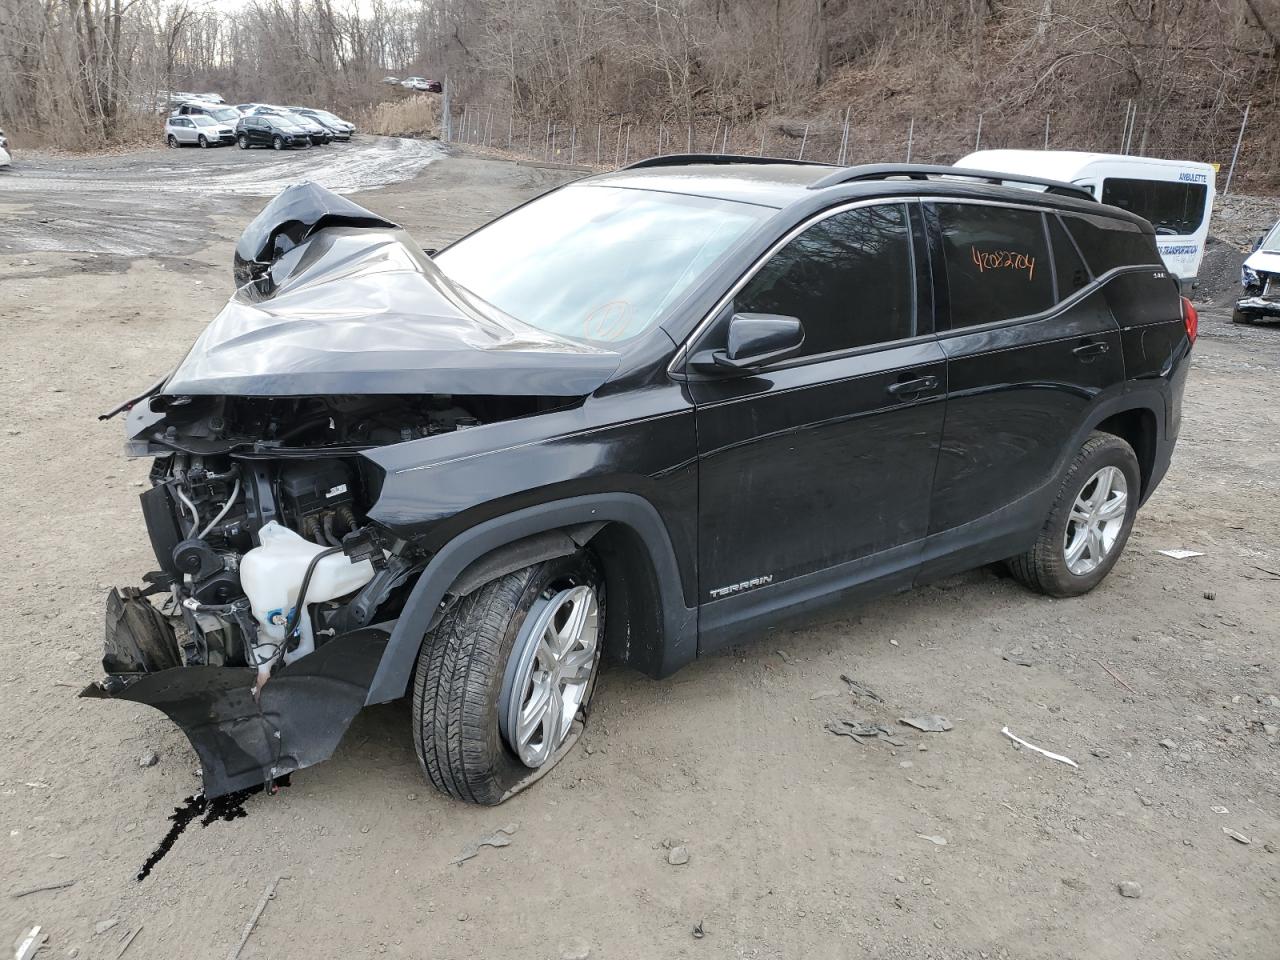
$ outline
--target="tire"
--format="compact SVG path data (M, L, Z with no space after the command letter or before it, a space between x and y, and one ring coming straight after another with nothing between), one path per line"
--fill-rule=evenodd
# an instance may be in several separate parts
M284 149L284 143L283 138L278 135L273 137L272 144L273 149L279 151Z
M207 149L209 145L207 139L203 134L198 137L198 143L199 147L203 149Z
M1058 495L1036 542L1029 551L1006 561L1012 575L1030 589L1054 597L1078 596L1091 590L1106 577L1122 553L1133 526L1141 490L1141 476L1136 454L1126 441L1111 434L1093 432L1070 463ZM1077 518L1089 515L1089 507L1077 508L1077 500L1096 501L1098 490L1094 483L1107 468L1114 468L1123 479L1125 496L1122 518L1117 511L1115 473L1109 473L1111 493L1107 501L1112 507L1098 515L1115 514L1112 519L1101 521L1103 531L1096 541L1089 542L1088 525ZM1085 552L1077 555L1074 571L1068 554L1072 547L1079 544L1082 530L1087 544ZM1091 497L1083 496L1092 489Z
M180 144L177 139L174 135L168 135L166 141L169 148L174 149L178 148Z
M250 149L250 144L247 135L242 134L237 137L237 143L240 149L245 150Z
M1237 308L1234 308L1232 315L1232 324L1253 325L1254 323L1253 317Z
M595 597L596 611L593 652L575 642L569 647L583 659L577 675L586 677L580 685L562 686L558 679L542 685L560 690L570 707L547 713L568 732L563 716L579 696L578 711L586 711L594 687L603 643L605 616L603 579L593 558L583 551L574 555L540 563L492 581L457 602L424 639L417 662L412 693L413 732L416 751L425 775L436 788L462 801L490 805L499 803L511 788L544 766L554 763L563 735L553 744L541 743L545 755L537 767L524 763L504 731L510 728L511 697L503 698L504 686L516 692L516 714L536 714L531 686L546 674L533 672L533 651L543 647L530 641L536 627L557 610L573 611L555 604L568 594ZM527 684L521 684L522 651L529 650ZM543 721L531 725L536 737L548 740Z

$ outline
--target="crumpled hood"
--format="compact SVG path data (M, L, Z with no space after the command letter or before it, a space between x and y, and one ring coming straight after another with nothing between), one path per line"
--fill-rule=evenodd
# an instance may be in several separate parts
M1280 252L1267 252L1259 250L1254 252L1244 261L1244 265L1256 271L1271 273L1280 273Z
M200 337L161 391L162 395L301 396L343 394L462 394L584 396L605 382L620 362L616 353L542 332L504 315L450 282L404 231L388 226L330 226L317 230L275 260L261 278L240 288Z

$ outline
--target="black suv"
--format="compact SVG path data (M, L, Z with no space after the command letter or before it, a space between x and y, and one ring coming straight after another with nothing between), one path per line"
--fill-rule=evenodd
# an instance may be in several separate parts
M154 705L181 724L200 756L209 795L253 786L327 758L361 706L411 695L417 755L434 785L463 800L495 804L544 772L577 738L602 654L659 678L704 654L831 602L886 593L996 560L1038 592L1066 598L1093 589L1119 559L1138 509L1167 471L1197 318L1161 262L1149 223L1061 184L937 167L850 167L712 156L663 157L563 187L527 203L437 253L423 253L397 225L308 183L286 190L251 224L236 249L237 292L172 375L128 405L128 453L156 458L142 506L160 569L108 598L107 679L85 691Z
M280 117L266 115L242 116L236 125L236 142L242 150L255 146L268 146L281 151L287 147L308 147L313 144L308 131Z

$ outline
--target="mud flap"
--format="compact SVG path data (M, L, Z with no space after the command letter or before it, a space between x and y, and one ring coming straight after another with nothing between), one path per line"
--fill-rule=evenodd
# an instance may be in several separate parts
M85 688L80 697L129 700L159 709L181 728L200 758L205 798L210 799L252 786L267 784L278 777L319 763L331 756L364 702L389 635L384 630L366 629L339 636L274 674L256 702L252 692L256 676L255 669L205 666L178 667L145 674L117 675Z

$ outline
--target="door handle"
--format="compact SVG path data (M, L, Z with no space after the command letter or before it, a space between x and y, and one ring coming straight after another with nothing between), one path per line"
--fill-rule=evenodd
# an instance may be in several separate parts
M1100 356L1108 352L1109 348L1107 343L1099 341L1093 342L1086 342L1074 348L1072 352L1083 360L1088 360L1095 357Z
M896 397L913 395L935 389L938 385L938 378L932 375L928 375L923 377L899 381L888 386L887 392Z

